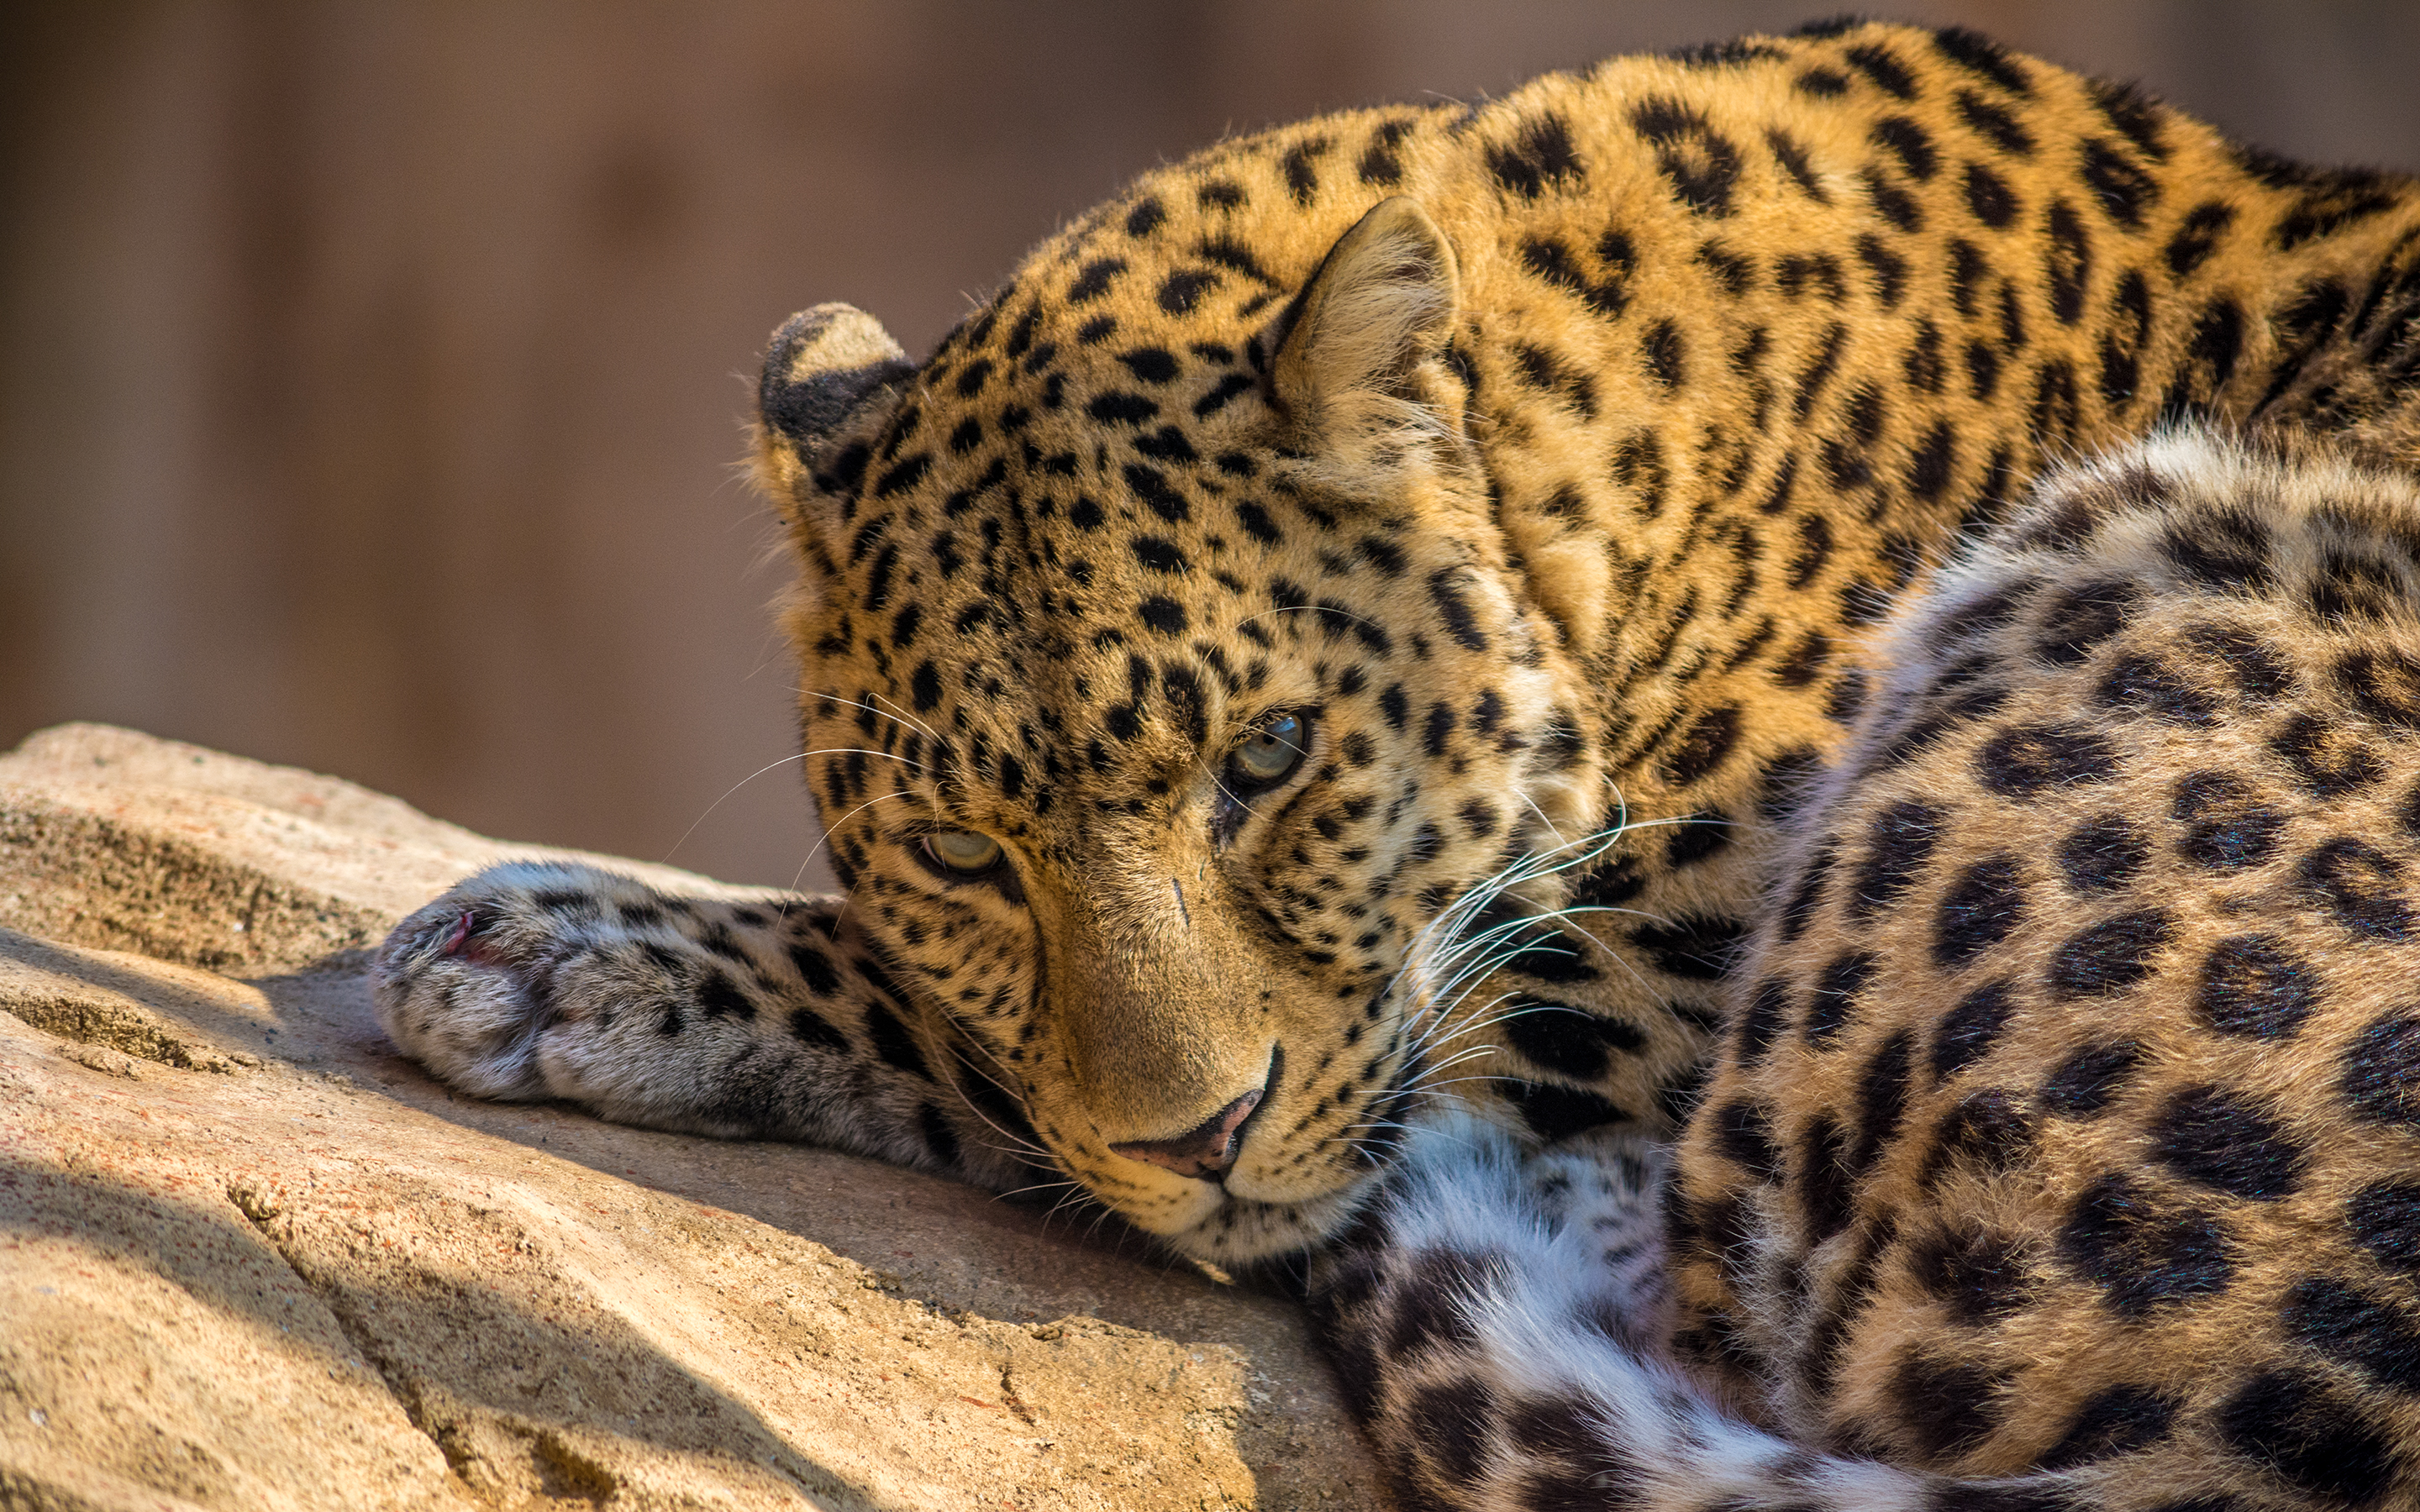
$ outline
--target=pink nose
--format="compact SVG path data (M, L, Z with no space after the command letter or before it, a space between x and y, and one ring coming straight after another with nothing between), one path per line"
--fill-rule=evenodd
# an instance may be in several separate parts
M1255 1089L1241 1095L1196 1128L1171 1139L1120 1143L1109 1146L1113 1153L1157 1165L1181 1176L1204 1179L1224 1173L1233 1165L1240 1140L1240 1129L1264 1098L1264 1089Z

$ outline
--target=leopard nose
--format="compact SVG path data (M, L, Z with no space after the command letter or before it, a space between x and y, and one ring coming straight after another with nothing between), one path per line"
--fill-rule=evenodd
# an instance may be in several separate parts
M1255 1088L1239 1096L1195 1128L1172 1138L1111 1144L1110 1150L1117 1155L1152 1164L1184 1177L1210 1179L1220 1177L1231 1167L1240 1146L1242 1127L1264 1099L1265 1088Z

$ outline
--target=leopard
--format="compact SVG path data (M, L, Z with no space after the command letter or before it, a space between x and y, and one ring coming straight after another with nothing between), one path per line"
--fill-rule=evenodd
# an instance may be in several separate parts
M1543 77L1495 100L1353 110L1233 139L1150 173L1047 241L920 363L856 307L817 304L775 332L758 383L755 470L799 573L781 621L798 654L801 761L841 895L690 896L590 867L518 862L471 877L397 925L374 964L378 1017L399 1049L454 1089L721 1137L814 1142L1109 1216L1178 1257L1298 1288L1408 1505L1891 1505L2016 1465L2086 1370L2040 1382L1981 1336L1944 1333L1917 1367L1891 1356L1924 1234L1966 1234L1966 1187L1863 1187L1912 1160L1920 1001L1822 1061L1876 1082L1870 1110L1821 1113L1838 1080L1736 1060L1751 978L1795 1000L1838 957L1897 961L1870 916L1775 939L1776 878L1815 874L1833 810L1965 744L1992 692L2118 728L2133 712L2024 683L2016 610L1932 688L1886 649L1929 643L1983 541L2131 446L2284 457L2220 507L2203 492L2254 464L2150 460L2159 529L2277 519L2268 482L2392 478L2416 455L2405 406L2420 363L2420 185L2385 171L2312 168L2239 145L2134 87L2094 81L1965 31L1849 20ZM2169 591L2149 566L2011 545L2076 626ZM1936 840L1880 911L1907 918L1916 873L1988 841L2042 870L2061 797L2013 828ZM1908 1425L1988 1377L1988 1401L2035 1403L1974 1443ZM2402 560L2365 536L2332 591L2385 624ZM1836 1363L1796 1396L1771 1382L1809 1316ZM1874 1216L1831 1234L1792 1202L1811 1183ZM2139 1260L2161 1232L2117 1200L2106 1252ZM1905 1036L1898 1090L1865 1052L1869 1033ZM1791 1143L1853 1151L1811 1178L1777 1153ZM2263 1125L2227 1093L2208 1137ZM1761 1174L1719 1114L1776 1151ZM2192 682L2213 721L2257 715ZM2170 1373L2249 1374L2187 1350ZM2051 1244L1993 1208L1991 1236ZM2036 1315L2091 1337L2088 1307ZM2209 549L2256 555L2249 524Z

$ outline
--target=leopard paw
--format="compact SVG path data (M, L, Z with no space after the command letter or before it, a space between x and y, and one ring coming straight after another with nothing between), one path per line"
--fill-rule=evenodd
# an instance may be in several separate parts
M555 974L563 963L585 951L626 903L644 905L651 891L635 881L584 866L515 861L476 873L403 920L380 946L374 967L374 1001L380 1025L402 1052L458 1091L503 1101L531 1101L551 1096L538 1061L539 1037L554 1017Z

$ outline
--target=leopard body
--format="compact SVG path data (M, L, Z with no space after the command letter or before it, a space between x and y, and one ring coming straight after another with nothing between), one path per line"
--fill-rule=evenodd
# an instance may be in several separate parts
M1045 245L921 364L849 306L816 306L778 332L764 371L759 469L801 568L785 623L799 650L807 767L845 898L750 903L672 897L593 872L519 868L473 879L401 926L380 958L381 1018L406 1051L469 1091L570 1099L628 1122L839 1144L1005 1189L1058 1180L1187 1254L1235 1267L1311 1256L1349 1386L1412 1495L1444 1505L1798 1504L1823 1491L1921 1499L2058 1458L2048 1424L2100 1384L2166 1404L2165 1437L2114 1465L2243 1461L2178 1382L2063 1354L2053 1390L2017 1338L2086 1336L2126 1299L2059 1247L2077 1198L2061 1180L1922 1173L1955 1076L1921 1074L1969 974L2020 977L2116 905L2059 885L2051 801L1983 823L1962 795L1872 909L1842 880L1797 935L1753 930L1812 875L1848 877L1875 815L1975 776L1971 748L2071 702L2128 762L2091 795L2147 836L2176 804L2162 716L2094 693L2120 656L2151 656L2220 730L2275 744L2274 719L2170 646L2209 592L2259 603L2317 721L2313 763L2403 759L2337 671L2348 634L2398 646L2411 563L2398 556L2420 196L2401 177L2287 164L2149 100L1950 31L1850 23L1545 77L1496 101L1350 112L1237 140L1154 173ZM2129 1084L2025 1158L2123 1174L2194 1086L2211 1089L2211 1140L2295 1123L2273 1104L2340 1073L2357 993L2324 1031L2220 1046L2296 1065L2245 1091L2167 1041L2140 1037ZM1990 1084L2043 1097L2116 993L2009 1012ZM2006 857L2025 925L1940 962L1938 887ZM1978 1303L1924 1289L1923 1267L1973 1267L2007 1253L2031 1288L1930 1353L1903 1340ZM2147 975L2180 994L2240 881L2163 862L2158 887L2198 888ZM2165 542L2257 516L2264 571L2209 588ZM2281 881L2296 960L2347 952L2391 975L2381 948ZM1983 579L2022 600L1953 663L1925 658ZM2074 530L2044 523L2126 470L2164 481ZM2059 1491L2147 1507L2135 1471L2060 1472ZM2036 655L2067 615L2124 623L2067 660ZM2247 1281L2205 1309L2290 1313L2287 1280ZM2401 854L2367 841L2344 886L2390 891ZM2351 1257L2327 1273L2388 1310L2411 1304ZM2387 822L2319 793L2310 833ZM1924 1424L1942 1392L1980 1381L1981 1415ZM1807 1024L1909 980L1822 1044ZM2272 1499L2350 1493L2254 1466ZM2370 501L2335 523L2316 499L2340 483ZM1761 1011L1787 1050L1745 1056ZM1694 1443L1741 1446L1712 1481ZM1606 1405L1634 1381L1664 1416ZM1852 992L1823 974L1870 956Z

